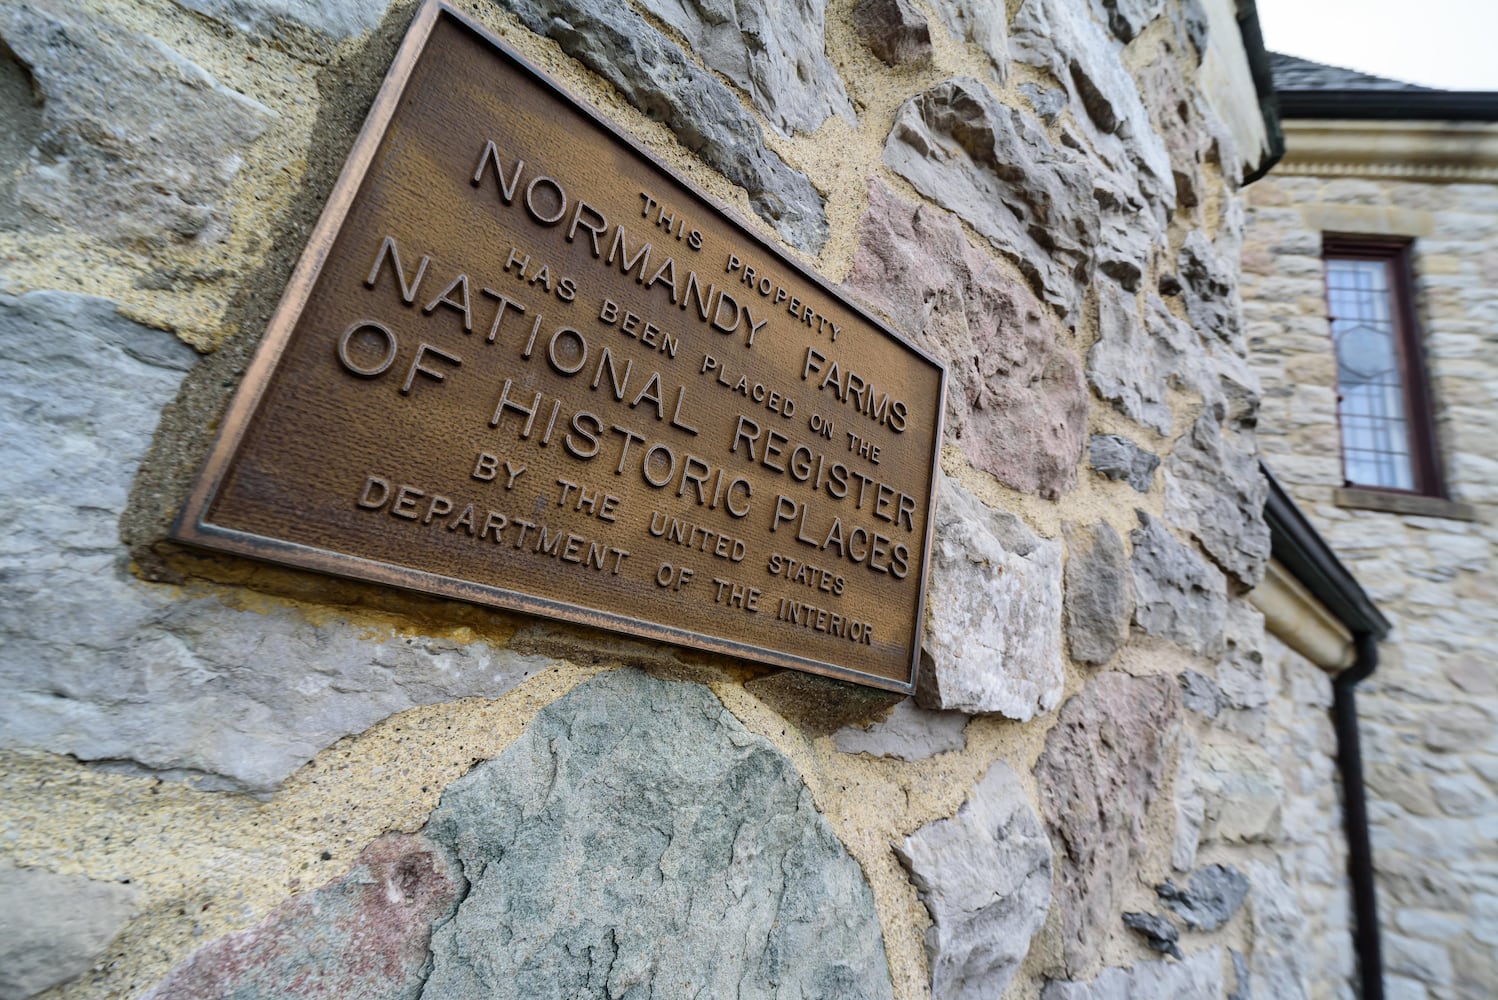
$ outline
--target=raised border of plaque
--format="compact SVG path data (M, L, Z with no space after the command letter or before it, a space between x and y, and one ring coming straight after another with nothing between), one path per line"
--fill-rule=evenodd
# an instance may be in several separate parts
M171 534L182 542L293 566L590 626L909 693L918 668L946 386L945 366L846 299L459 12L433 0L419 7Z

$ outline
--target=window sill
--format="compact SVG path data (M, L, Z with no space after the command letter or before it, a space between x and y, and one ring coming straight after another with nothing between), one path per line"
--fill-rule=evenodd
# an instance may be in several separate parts
M1381 511L1390 513L1434 517L1465 521L1476 521L1476 510L1471 505L1438 498L1415 494L1354 487L1339 487L1334 492L1334 502L1338 507Z

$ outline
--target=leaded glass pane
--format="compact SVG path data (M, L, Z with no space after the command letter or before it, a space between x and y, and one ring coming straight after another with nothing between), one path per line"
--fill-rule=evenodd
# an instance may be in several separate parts
M1352 484L1414 489L1409 434L1388 263L1381 260L1327 259L1326 264L1327 291L1337 363L1345 478Z

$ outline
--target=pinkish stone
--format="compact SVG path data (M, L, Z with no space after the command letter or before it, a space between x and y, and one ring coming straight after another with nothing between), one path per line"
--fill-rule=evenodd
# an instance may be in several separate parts
M1173 677L1134 677L1116 671L1100 674L1061 707L1058 723L1050 732L1034 772L1041 792L1041 809L1058 859L1055 898L1062 936L1062 962L1067 978L1085 978L1092 975L1102 952L1102 928L1117 925L1125 886L1136 876L1144 853L1144 818L1162 788L1171 745L1180 730L1181 696Z
M946 415L947 431L973 464L1015 488L1054 499L1074 485L1086 430L1087 396L1079 360L1065 347L1046 309L1025 285L1006 274L986 255L969 245L956 218L937 209L904 203L878 182L869 183L869 208L860 224L860 244L848 282L849 289L889 317L900 332L948 363L950 378Z
M340 1000L414 998L422 988L433 922L447 918L454 911L463 882L444 849L420 836L390 834L369 845L346 875L283 903L256 927L220 938L201 948L144 996L141 1000L206 1000L210 998L326 998Z

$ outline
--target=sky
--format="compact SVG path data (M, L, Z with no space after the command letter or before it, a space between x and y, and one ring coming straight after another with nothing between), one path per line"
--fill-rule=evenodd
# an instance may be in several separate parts
M1257 0L1257 8L1266 46L1273 51L1443 89L1498 91L1498 0Z

